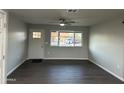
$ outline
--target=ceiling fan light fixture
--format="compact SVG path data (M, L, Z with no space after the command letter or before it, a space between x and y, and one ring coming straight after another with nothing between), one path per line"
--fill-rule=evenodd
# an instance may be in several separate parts
M60 23L60 26L65 26L65 24L64 23Z

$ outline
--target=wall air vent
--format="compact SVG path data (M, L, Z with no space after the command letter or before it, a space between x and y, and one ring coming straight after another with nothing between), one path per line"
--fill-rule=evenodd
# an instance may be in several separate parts
M78 11L78 9L67 9L67 12L70 13L77 13Z

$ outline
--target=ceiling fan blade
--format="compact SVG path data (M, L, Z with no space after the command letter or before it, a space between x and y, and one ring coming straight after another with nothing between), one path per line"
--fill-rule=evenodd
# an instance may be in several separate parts
M67 23L77 23L74 21L66 21L68 22L64 22Z
M61 23L59 22L47 22L50 23Z
M75 21L67 19L61 18L57 20L52 20L47 23L54 24L61 24L62 23L69 26L77 22L75 22Z

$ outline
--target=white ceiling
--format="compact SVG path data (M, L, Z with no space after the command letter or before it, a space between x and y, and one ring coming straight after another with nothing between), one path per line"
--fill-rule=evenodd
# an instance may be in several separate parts
M8 11L13 13L18 16L27 23L34 24L46 24L56 25L58 24L52 22L57 22L59 18L63 18L73 20L77 22L72 25L79 26L91 26L95 24L97 24L106 20L107 20L117 17L124 17L124 11L123 9L119 10L113 9L114 10L108 9L107 10L101 9L81 9L77 11L79 12L75 13L68 13L66 9L19 9L21 10L15 9L9 9Z

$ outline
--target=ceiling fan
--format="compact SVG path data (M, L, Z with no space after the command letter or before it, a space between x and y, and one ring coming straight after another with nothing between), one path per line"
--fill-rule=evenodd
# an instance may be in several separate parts
M59 18L57 22L51 22L54 23L59 24L61 26L70 25L77 22L70 20L63 18Z
M61 26L70 25L73 23L75 23L75 21L64 19L65 18L61 18L59 19L60 23L59 25Z

